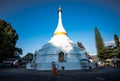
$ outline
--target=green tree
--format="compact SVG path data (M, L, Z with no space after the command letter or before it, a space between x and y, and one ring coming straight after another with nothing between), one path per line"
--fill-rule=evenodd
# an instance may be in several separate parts
M94 31L95 35L95 39L97 52L98 57L102 60L106 59L106 54L105 56L106 50L106 49L104 45L103 40L98 29L96 27Z
M20 55L24 54L21 52L23 52L22 48L20 48L16 47L15 49L15 53L19 55Z
M114 39L116 47L115 46L116 54L117 54L116 57L120 58L120 42L118 37L115 33L114 38Z
M18 34L17 34L15 29L13 29L11 25L9 25L11 24L6 22L6 21L0 19L0 61L4 60L6 58L14 56L14 53L16 49L15 45L16 47L16 43L18 39Z
M107 58L106 59L114 58L116 55L116 48L115 50L114 46L109 45L111 46L106 46L106 56Z
M120 47L120 42L118 37L115 33L114 38L114 40L117 47Z

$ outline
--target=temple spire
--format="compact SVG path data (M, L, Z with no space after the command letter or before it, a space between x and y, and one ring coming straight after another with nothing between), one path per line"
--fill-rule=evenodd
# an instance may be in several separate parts
M58 14L60 11L62 14L62 10L61 6L59 6L58 10Z
M54 35L67 35L67 34L62 24L62 8L60 6L58 9L59 20L58 18L58 24L56 29L54 33Z

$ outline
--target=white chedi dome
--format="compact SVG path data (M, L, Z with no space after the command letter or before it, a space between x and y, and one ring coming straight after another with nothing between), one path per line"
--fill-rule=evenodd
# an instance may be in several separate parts
M43 46L40 50L38 50L37 54L43 55L46 54L57 54L62 51L63 53L68 54L82 54L83 50L80 49L76 44L72 43L60 44L62 45L59 44L57 45L53 43L49 42Z

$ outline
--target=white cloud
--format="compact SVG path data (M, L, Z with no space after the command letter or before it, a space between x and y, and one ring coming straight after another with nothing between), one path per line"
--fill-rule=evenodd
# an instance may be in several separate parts
M105 42L105 46L111 46L115 45L115 41L113 40L111 41L109 41ZM120 42L120 39L119 40Z

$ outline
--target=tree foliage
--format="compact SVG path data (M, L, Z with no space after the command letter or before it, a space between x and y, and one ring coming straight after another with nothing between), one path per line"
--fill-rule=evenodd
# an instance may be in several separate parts
M23 52L22 48L20 48L16 47L15 49L15 53L19 55L24 54L21 52Z
M95 35L95 39L96 43L97 54L100 59L103 60L107 58L105 54L106 54L106 49L104 45L103 40L99 31L96 27L94 31Z
M114 37L115 45L116 45L115 47L116 55L117 53L116 57L120 58L120 42L118 37L115 33Z
M106 59L108 59L116 57L117 54L115 53L117 52L114 46L107 46L105 47L106 49Z
M97 54L101 61L102 60L108 59L116 57L120 58L120 42L118 36L116 34L114 35L115 47L114 45L110 46L112 45L105 46L103 42L103 40L98 29L96 27L95 30L95 38L96 42Z
M9 25L11 24L6 22L6 21L0 19L0 61L1 61L5 58L14 56L14 52L16 51L16 46L15 48L16 44L16 43L18 39L18 34L17 34L15 29L13 29L11 25Z
M115 33L114 38L114 40L117 47L119 47L120 46L120 42L118 37Z

